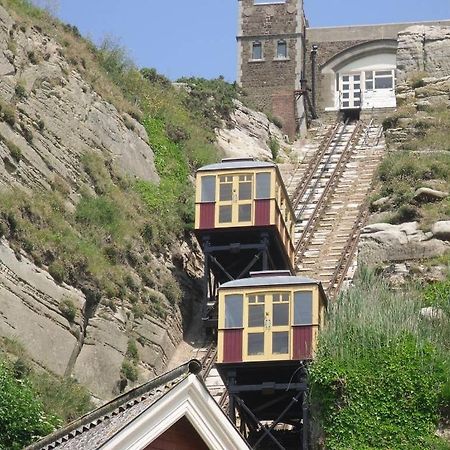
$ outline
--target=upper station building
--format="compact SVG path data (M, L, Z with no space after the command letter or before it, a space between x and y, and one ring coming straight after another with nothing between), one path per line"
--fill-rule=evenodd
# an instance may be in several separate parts
M397 60L397 34L416 23L409 23L322 28L310 28L305 17L302 0L239 0L238 55L238 82L243 88L254 105L282 121L284 131L291 138L306 128L307 114L320 115L327 111L369 111L396 107L395 91ZM437 25L450 26L449 21L422 22L421 25Z

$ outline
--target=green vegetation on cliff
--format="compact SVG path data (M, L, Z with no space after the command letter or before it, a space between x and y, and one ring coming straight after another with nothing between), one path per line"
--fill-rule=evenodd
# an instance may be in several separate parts
M441 296L437 299L430 289L424 294L414 289L403 292L395 291L382 280L370 273L364 273L358 282L330 308L327 327L321 334L318 355L311 369L312 403L321 428L316 431L318 439L321 434L326 438L326 448L331 450L358 449L394 449L417 450L450 448L433 436L441 413L448 414L450 400L450 298ZM440 312L438 317L423 317L419 310L430 303L439 304Z

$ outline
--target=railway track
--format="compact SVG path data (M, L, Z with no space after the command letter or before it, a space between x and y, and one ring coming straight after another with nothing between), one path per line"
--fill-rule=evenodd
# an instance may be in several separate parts
M328 139L325 150L318 154L313 170L304 170L305 177L294 192L293 202L297 216L296 233L296 250L298 265L297 274L321 280L331 299L335 296L347 278L351 279L359 233L367 218L367 208L366 201L375 172L383 153L382 130L372 121L366 125L360 123L342 123L335 127Z

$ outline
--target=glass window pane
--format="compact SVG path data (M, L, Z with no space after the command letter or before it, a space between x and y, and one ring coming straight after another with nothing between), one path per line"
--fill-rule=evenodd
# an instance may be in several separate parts
M215 202L216 190L216 177L214 176L203 176L201 179L201 201L204 202Z
M289 325L289 303L280 303L276 304L273 304L273 326L280 326Z
M248 336L248 355L259 355L264 354L264 333L249 333Z
M232 209L231 205L229 206L220 206L219 211L219 223L226 223L231 222L232 216Z
M274 332L272 335L272 353L275 354L287 354L289 351L289 332L285 331L287 332Z
M360 81L360 75L354 75L354 79L355 83L356 81Z
M247 204L243 205L239 205L239 222L247 222L251 221L251 204Z
M239 185L239 200L251 200L252 198L252 182L250 181L251 182L245 181L247 182L240 182Z
M277 58L286 58L287 56L287 45L285 41L279 41L277 44Z
M389 89L393 88L393 78L391 77L383 77L381 78L375 78L375 89Z
M360 90L360 84L354 84L354 89L355 91Z
M269 173L259 173L257 174L256 175L256 198L259 199L265 199L270 198L271 184L271 174Z
M262 59L262 44L259 42L253 42L252 47L252 59L257 60Z
M349 102L348 101L344 101L343 103L343 107L349 107Z
M289 302L289 297L290 297L289 293L285 293L281 294L281 301L285 302Z
M349 89L349 84L344 84L343 86L343 90L344 90L348 91Z
M248 307L248 327L263 327L264 325L264 312L265 308L264 304L259 305L257 303L256 305L252 305Z
M349 92L344 92L343 95L344 100L345 99L349 99Z
M232 295L225 295L225 328L243 328L243 295L237 294Z
M378 76L390 76L392 75L392 71L390 70L386 71L376 71L375 74L376 78Z
M220 186L220 201L231 201L232 199L232 184L230 183L221 183Z
M312 291L300 291L294 293L294 321L293 325L312 325Z
M359 99L361 96L361 91L356 92L354 94L354 98Z
M343 82L348 82L349 80L349 76L343 76L342 78Z
M365 71L365 76L366 80L372 80L373 78L373 72L371 71L367 71L366 73Z
M360 107L361 103L360 101L354 101L354 106L356 107Z
M373 81L366 81L366 89L369 90L373 90Z

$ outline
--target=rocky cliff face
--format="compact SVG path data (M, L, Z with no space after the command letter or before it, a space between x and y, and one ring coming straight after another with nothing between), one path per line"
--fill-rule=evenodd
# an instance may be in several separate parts
M438 77L447 76L450 72L450 27L418 26L413 26L400 33L398 39L398 51L397 55L398 79L400 83L404 81L414 73L426 73L430 76Z
M190 236L160 251L136 256L145 260L146 270L154 280L175 278L184 292L181 305L172 307L157 286L144 288L147 298L157 299L170 312L164 320L156 314L142 313L131 301L118 298L112 299L107 292L97 299L87 285L74 287L51 277L47 265L37 262L30 252L4 237L0 219L0 337L19 341L24 346L35 367L62 376L72 376L88 387L92 394L101 401L107 400L124 388L123 362L129 356L131 336L137 347L139 381L146 380L163 371L174 350L182 338L192 308L196 308L201 294L198 287L198 278L201 274L202 262L198 247ZM67 51L52 34L17 19L0 5L0 194L14 187L33 195L54 190L64 192L67 210L72 213L86 188L92 196L97 189L82 162L86 154L95 154L110 167L128 179L139 179L157 183L159 178L154 165L154 156L145 130L140 123L102 98L84 77L82 68L68 60ZM274 135L281 145L283 138L279 130L262 115L251 111L238 104L230 128L218 131L220 148L228 155L253 156L270 159L272 154L268 146L269 139ZM130 267L131 278L142 276Z

